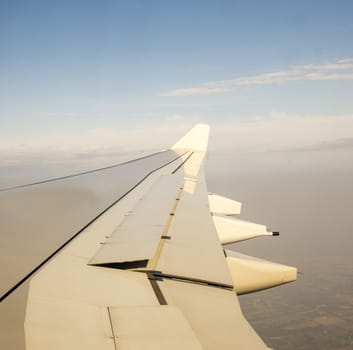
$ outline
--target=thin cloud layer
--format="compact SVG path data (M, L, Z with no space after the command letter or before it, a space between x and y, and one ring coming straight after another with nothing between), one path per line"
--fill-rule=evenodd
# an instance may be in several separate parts
M323 64L314 64L300 65L291 67L287 70L281 71L277 71L250 76L239 77L232 79L204 83L197 86L184 88L175 89L162 94L164 96L181 96L200 95L219 94L243 87L267 85L276 85L285 84L294 81L316 81L349 80L353 80L353 59L342 59L331 63Z
M26 136L22 135L17 138L0 139L0 166L21 164L42 163L51 164L73 162L84 162L90 160L94 160L105 165L105 161L118 162L133 158L133 155L140 156L172 145L177 139L190 126L190 122L186 123L181 120L177 119L173 122L169 122L171 126L161 125L154 128L150 127L143 127L136 129L97 128L74 133L66 133L31 136Z
M136 129L110 129L106 128L86 130L78 133L50 135L33 137L20 137L16 139L0 140L0 166L20 164L37 163L87 162L94 159L99 166L120 161L125 154L130 159L132 154L140 154L154 150L168 148L196 123L190 116L179 116L174 120L169 120L167 124L152 127L147 126ZM212 130L209 151L229 151L234 153L288 151L299 150L334 149L338 151L350 149L353 126L353 115L331 115L327 116L315 115L296 115L284 113L272 113L272 114L243 119L232 118L221 122L211 123Z
M297 147L286 150L282 150L282 152L304 152L311 151L315 152L322 151L326 151L347 150L352 150L353 152L353 138L347 138L349 137L346 138L338 139L331 141L327 141L321 142L311 145L304 147Z
M269 116L262 116L245 120L236 120L218 124L213 128L214 140L212 147L223 151L227 150L231 150L235 152L264 152L283 151L307 148L311 150L319 144L325 144L327 149L342 149L348 147L336 147L342 140L348 140L352 138L353 122L353 115L299 115L283 113L273 113Z

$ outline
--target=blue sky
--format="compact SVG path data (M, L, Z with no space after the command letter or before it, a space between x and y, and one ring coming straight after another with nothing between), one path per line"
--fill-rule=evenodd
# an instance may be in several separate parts
M96 130L121 130L192 123L196 121L205 121L215 125L264 118L276 119L280 115L305 121L305 118L351 118L353 114L353 20L353 1L108 1L0 1L0 115L2 147L19 142L28 145L42 137L86 133ZM345 133L332 136L332 140L350 137ZM317 142L327 141L318 137Z

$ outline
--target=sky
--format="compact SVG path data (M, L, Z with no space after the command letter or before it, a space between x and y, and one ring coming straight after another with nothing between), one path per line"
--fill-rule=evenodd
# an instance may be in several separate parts
M353 1L94 1L4 1L0 5L0 166L46 161L55 162L82 159L88 155L111 154L138 149L167 147L196 122L210 123L214 131L210 149L226 149L239 152L315 152L333 150L337 153L345 153L353 147L353 34Z

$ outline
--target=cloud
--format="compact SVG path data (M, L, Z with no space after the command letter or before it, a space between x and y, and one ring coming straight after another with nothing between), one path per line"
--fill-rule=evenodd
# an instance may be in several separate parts
M235 152L262 152L285 151L290 149L303 148L310 148L314 145L321 144L327 144L331 145L339 140L347 140L353 138L353 114L341 115L311 115L280 113L272 113L271 115L255 116L251 119L237 120L219 123L213 128L213 140L212 148L222 150L231 150Z
M235 116L231 119L215 121L211 127L211 134L209 146L209 157L207 168L214 173L221 173L229 171L239 172L284 171L291 171L314 169L344 169L353 170L353 164L351 160L353 156L353 115L299 115L284 113L273 113L269 115L260 115L245 119L237 119ZM64 133L41 136L19 136L15 138L0 138L0 188L6 188L18 185L72 174L116 164L166 148L173 144L201 118L188 115L174 115L162 123L150 125L140 125L138 129L100 128L71 133Z
M163 122L159 122L158 126L149 119L149 125L141 125L133 129L125 128L94 128L73 133L67 132L31 136L23 135L19 135L16 137L2 137L0 140L0 166L9 166L19 164L52 164L84 162L102 164L114 163L127 160L138 156L142 156L151 152L165 148L171 145L189 128L198 121L198 117L188 115L184 116L178 115L172 115Z
M259 116L244 120L236 120L220 123L213 127L210 141L208 169L215 175L220 176L225 172L244 173L293 172L292 173L314 171L353 171L353 164L351 160L353 156L353 114L347 115L300 115L284 113L274 113L270 115Z
M339 74L341 73L330 74L319 72L321 73L310 73L306 74L307 81L308 80L353 80L353 72L351 73L345 73Z
M135 129L101 128L92 129L74 133L64 133L39 136L21 136L0 140L0 166L22 164L92 163L102 166L111 164L128 159L136 155L143 155L152 151L167 148L174 143L190 128L196 123L200 121L199 117L187 115L175 115L158 124L143 125ZM221 121L215 121L211 127L210 151L229 151L235 154L242 153L283 151L325 149L335 149L339 150L348 149L352 143L353 115L299 115L284 113L273 113L269 115L254 116L246 119L233 118Z
M294 66L284 71L277 71L255 75L239 77L227 80L207 82L193 87L175 89L162 94L162 96L181 96L200 95L219 94L234 90L234 89L249 86L274 85L285 84L294 81L316 81L349 80L353 80L353 59L342 59L331 63L321 64L310 64Z
M317 151L326 151L347 150L353 150L353 137L351 138L342 138L331 141L325 141L317 143L303 147L297 147L284 150L281 151L284 152L303 152L312 151L316 152Z
M227 89L223 88L213 87L215 88L209 87L194 87L196 88L176 89L171 91L161 95L164 96L176 96L195 95L199 95L218 94L227 91Z

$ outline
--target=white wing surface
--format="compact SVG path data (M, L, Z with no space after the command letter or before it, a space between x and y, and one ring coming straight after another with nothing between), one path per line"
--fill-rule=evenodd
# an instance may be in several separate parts
M241 275L241 290L247 292L270 287L280 283L271 275L271 281L267 283L262 276L261 282L252 287L251 280L261 276L253 270L262 265L260 260L255 267L245 266L246 271L251 270L250 282L244 280L244 269L239 256L232 256L224 251L210 209L204 173L204 163L207 146L209 127L205 125L198 125L168 151L169 156L163 159L142 178L134 178L123 196L99 215L68 244L59 251L31 280L25 321L26 343L27 350L62 349L91 350L142 349L268 349L242 315L237 296L237 274ZM215 195L211 209L220 216L240 214L240 203ZM292 275L284 281L281 274L281 284L295 279L295 270L291 270ZM271 265L266 262L266 271L271 271ZM263 231L255 231L258 236ZM242 230L238 224L237 232ZM252 230L250 225L245 230Z

